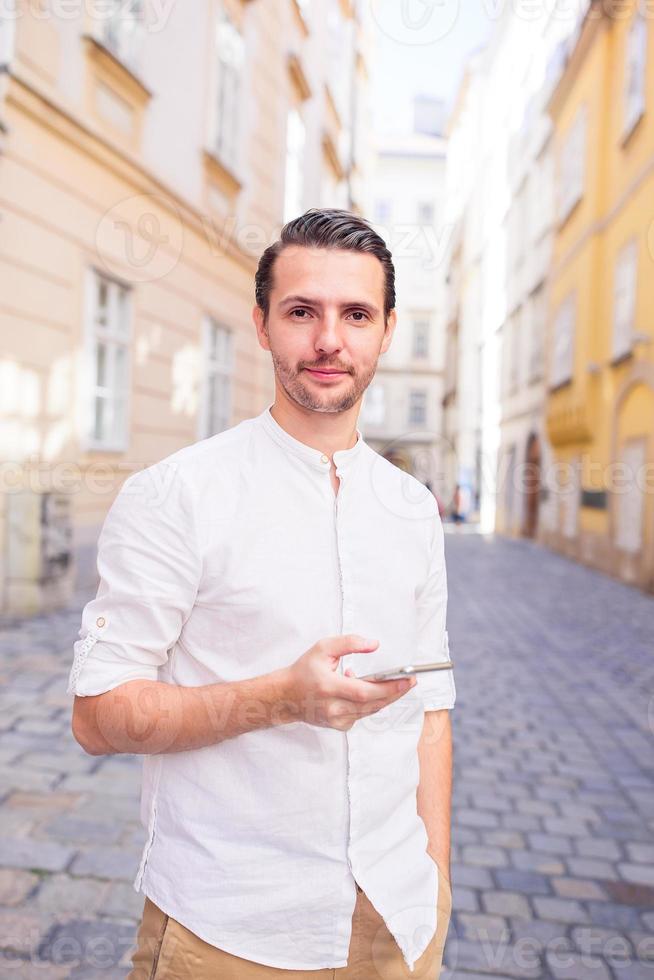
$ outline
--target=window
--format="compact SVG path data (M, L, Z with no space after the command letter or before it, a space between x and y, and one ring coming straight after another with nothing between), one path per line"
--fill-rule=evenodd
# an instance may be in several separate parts
M9 64L13 56L14 38L14 29L16 14L15 4L14 0L5 0L4 8L4 12L0 12L0 67Z
M529 305L530 316L529 329L529 379L531 382L541 379L543 372L543 358L546 321L545 288L540 286L532 295Z
M434 205L430 202L419 202L417 206L417 219L419 224L427 224L432 225L434 222Z
M628 242L622 249L618 255L615 268L612 353L612 358L617 359L631 351L635 311L637 276L637 243L635 239Z
M644 112L646 92L647 24L646 20L641 11L637 10L628 32L626 46L624 101L624 127L623 134L625 138L629 135Z
M644 440L626 443L623 447L621 455L622 471L624 478L615 492L616 502L616 546L622 550L634 555L641 550L643 539L644 494L642 476L646 461Z
M217 28L217 75L213 143L213 151L227 167L233 170L239 169L239 116L244 58L244 46L242 36L224 12L220 16Z
M209 317L205 324L205 385L201 418L201 438L206 438L229 427L231 419L231 395L233 364L233 338L232 331Z
M300 215L303 211L303 170L305 139L305 127L301 116L298 110L294 108L289 111L287 119L286 152L284 204L283 221L286 222Z
M576 294L571 294L563 302L559 308L554 325L553 347L550 371L550 386L555 387L571 380L573 368L575 322L576 318Z
M578 532L581 478L580 474L580 459L573 459L568 462L567 481L559 487L560 499L560 529L563 536L568 539L576 539Z
M521 339L520 334L520 325L521 311L519 310L514 313L509 322L508 343L508 349L507 353L508 363L508 393L512 394L516 392L519 384L520 348Z
M587 112L585 105L580 107L566 135L561 149L558 192L558 217L560 222L564 221L583 195L584 185L586 146Z
M372 383L366 390L363 405L363 416L365 424L373 426L380 426L384 424L386 412L385 403L385 389L380 383Z
M112 52L118 59L131 67L136 63L142 42L144 30L144 9L143 0L109 0L101 21L101 40Z
M411 390L409 393L409 424L414 425L422 425L426 424L427 418L427 393L423 390Z
M87 443L94 448L121 450L126 448L128 439L127 405L129 382L130 326L129 289L93 270L91 275L88 319L91 389L90 422L86 434Z
M505 523L508 530L512 528L514 520L515 496L516 484L515 486L516 468L516 449L515 445L511 445L507 451L506 458L505 479L506 477L505 492Z
M417 359L426 359L429 354L429 342L430 324L428 320L422 319L416 319L413 323L412 356Z

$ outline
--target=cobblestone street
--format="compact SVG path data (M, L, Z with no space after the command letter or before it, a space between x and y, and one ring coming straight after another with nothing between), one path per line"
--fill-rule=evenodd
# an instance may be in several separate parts
M446 950L444 978L525 977L654 980L654 599L528 542L453 533L446 537L450 599L448 625L459 698L453 716L455 736L455 806L453 824L453 917ZM144 897L131 889L144 837L139 818L140 757L91 757L82 752L70 733L71 696L64 693L80 616L77 609L9 627L0 633L0 675L4 681L0 719L0 944L3 950L0 975L19 978L125 978Z

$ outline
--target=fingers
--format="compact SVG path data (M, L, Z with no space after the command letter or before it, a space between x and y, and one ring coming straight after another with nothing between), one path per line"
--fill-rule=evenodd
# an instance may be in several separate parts
M364 653L374 651L379 645L379 640L364 637L358 634L344 634L335 636L328 638L329 654L338 658L351 653Z
M404 694L416 684L416 678L414 677L399 680L377 681L366 681L357 679L349 668L340 678L336 673L334 677L336 687L335 694L340 698L358 704L365 704L377 701L389 703Z

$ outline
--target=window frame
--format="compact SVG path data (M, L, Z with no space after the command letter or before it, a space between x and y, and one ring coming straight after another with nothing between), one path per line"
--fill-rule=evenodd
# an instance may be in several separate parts
M242 32L223 5L216 16L214 40L214 80L211 103L212 107L209 146L210 151L221 164L232 174L240 173L242 162L242 137L243 131L241 122L244 93L245 41ZM228 126L222 126L223 115L222 108L226 104L227 90L226 79L230 79L233 85L232 90L231 115L229 136L224 136ZM221 45L221 31L229 31L238 50L234 56L234 49L229 56L226 48ZM236 66L229 61L231 56L235 57Z
M648 34L647 22L637 4L636 9L630 25L627 31L625 46L625 64L623 86L623 129L622 136L623 142L627 140L646 111L646 89ZM638 89L635 94L632 90L632 82L637 79Z
M132 286L92 266L87 273L86 288L84 370L84 408L82 419L81 445L85 451L112 452L125 452L129 449L132 391L132 343L133 331ZM116 309L116 296L123 295L125 300L125 328L123 332L114 325L105 330L98 332L98 291L100 282L106 283L108 291L108 310ZM115 409L117 390L115 383L116 349L125 350L125 365L124 386L120 393L123 403L123 421L121 431L117 429ZM97 426L96 403L99 388L110 394L101 396L110 407L111 430L105 439L95 436ZM107 361L108 383L102 386L97 384L97 354L100 341L112 352Z
M234 367L234 331L228 324L208 313L203 319L202 332L202 385L200 403L200 410L198 414L198 439L210 438L230 427L233 409ZM211 381L217 377L226 378L227 393L226 397L227 409L225 415L225 425L217 430L210 423L209 413L211 401L209 396ZM223 363L212 357L212 333L214 329L219 332L223 331L227 339L227 355Z
M638 239L634 236L623 245L617 254L615 259L612 304L611 360L614 362L622 359L632 353L635 330L635 319L638 284ZM620 279L626 276L627 283L631 286L631 294L628 300L627 310L628 315L624 323L618 321L622 311L620 307L620 292L625 282Z
M431 323L428 316L417 315L412 317L411 354L412 360L419 361L428 361L430 356ZM421 345L417 342L420 337L424 342L424 351L420 352L418 349ZM418 327L424 327L424 331L419 331Z
M102 45L122 64L132 71L138 68L140 55L145 37L145 0L113 0L114 10L109 15L102 18L98 26L97 36ZM118 31L115 40L109 35L113 24L124 25L129 21L124 15L127 11L131 11L132 7L137 7L136 16L129 20L135 25L133 37Z
M565 134L561 147L559 162L558 197L557 215L560 226L564 223L584 196L586 177L586 163L588 143L588 106L583 102L579 107Z
M577 290L575 289L562 299L557 308L553 326L549 368L549 388L553 390L571 382L574 375L574 365L576 330L578 315L578 306ZM557 364L557 358L562 359L561 355L557 353L557 346L562 322L565 315L569 315L570 320L565 365Z
M387 403L385 386L380 381L373 381L366 390L364 398L363 411L363 421L365 425L377 428L381 427L386 423L387 413ZM379 413L379 417L374 413Z
M426 389L422 388L410 388L408 394L408 412L407 414L408 424L412 426L426 426L428 422L428 393ZM424 410L424 418L419 419L413 418L413 411L416 406L416 399L417 395L421 399Z
M284 179L283 222L285 223L303 213L303 209L305 177L303 162L306 145L306 125L300 107L292 104L287 111L286 122L285 164ZM296 198L293 203L289 196L289 183L294 177L297 181ZM293 120L299 120L299 126L296 133L292 133ZM294 139L300 132L301 127L301 138L293 149L292 145Z

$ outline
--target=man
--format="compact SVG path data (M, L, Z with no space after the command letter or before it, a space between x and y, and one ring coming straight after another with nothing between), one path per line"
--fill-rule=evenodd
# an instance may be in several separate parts
M68 688L75 696L72 731L89 754L141 753L144 757L141 815L148 834L133 888L146 894L130 978L337 978L438 977L450 910L449 855L451 740L449 713L456 697L451 669L422 673L409 680L361 680L359 676L406 664L448 660L443 530L434 497L423 485L371 450L356 427L361 400L396 326L393 263L384 242L364 220L345 211L313 209L287 224L259 262L253 317L260 345L271 353L275 377L275 401L259 415L168 457L125 481L99 536L99 595L85 606Z

